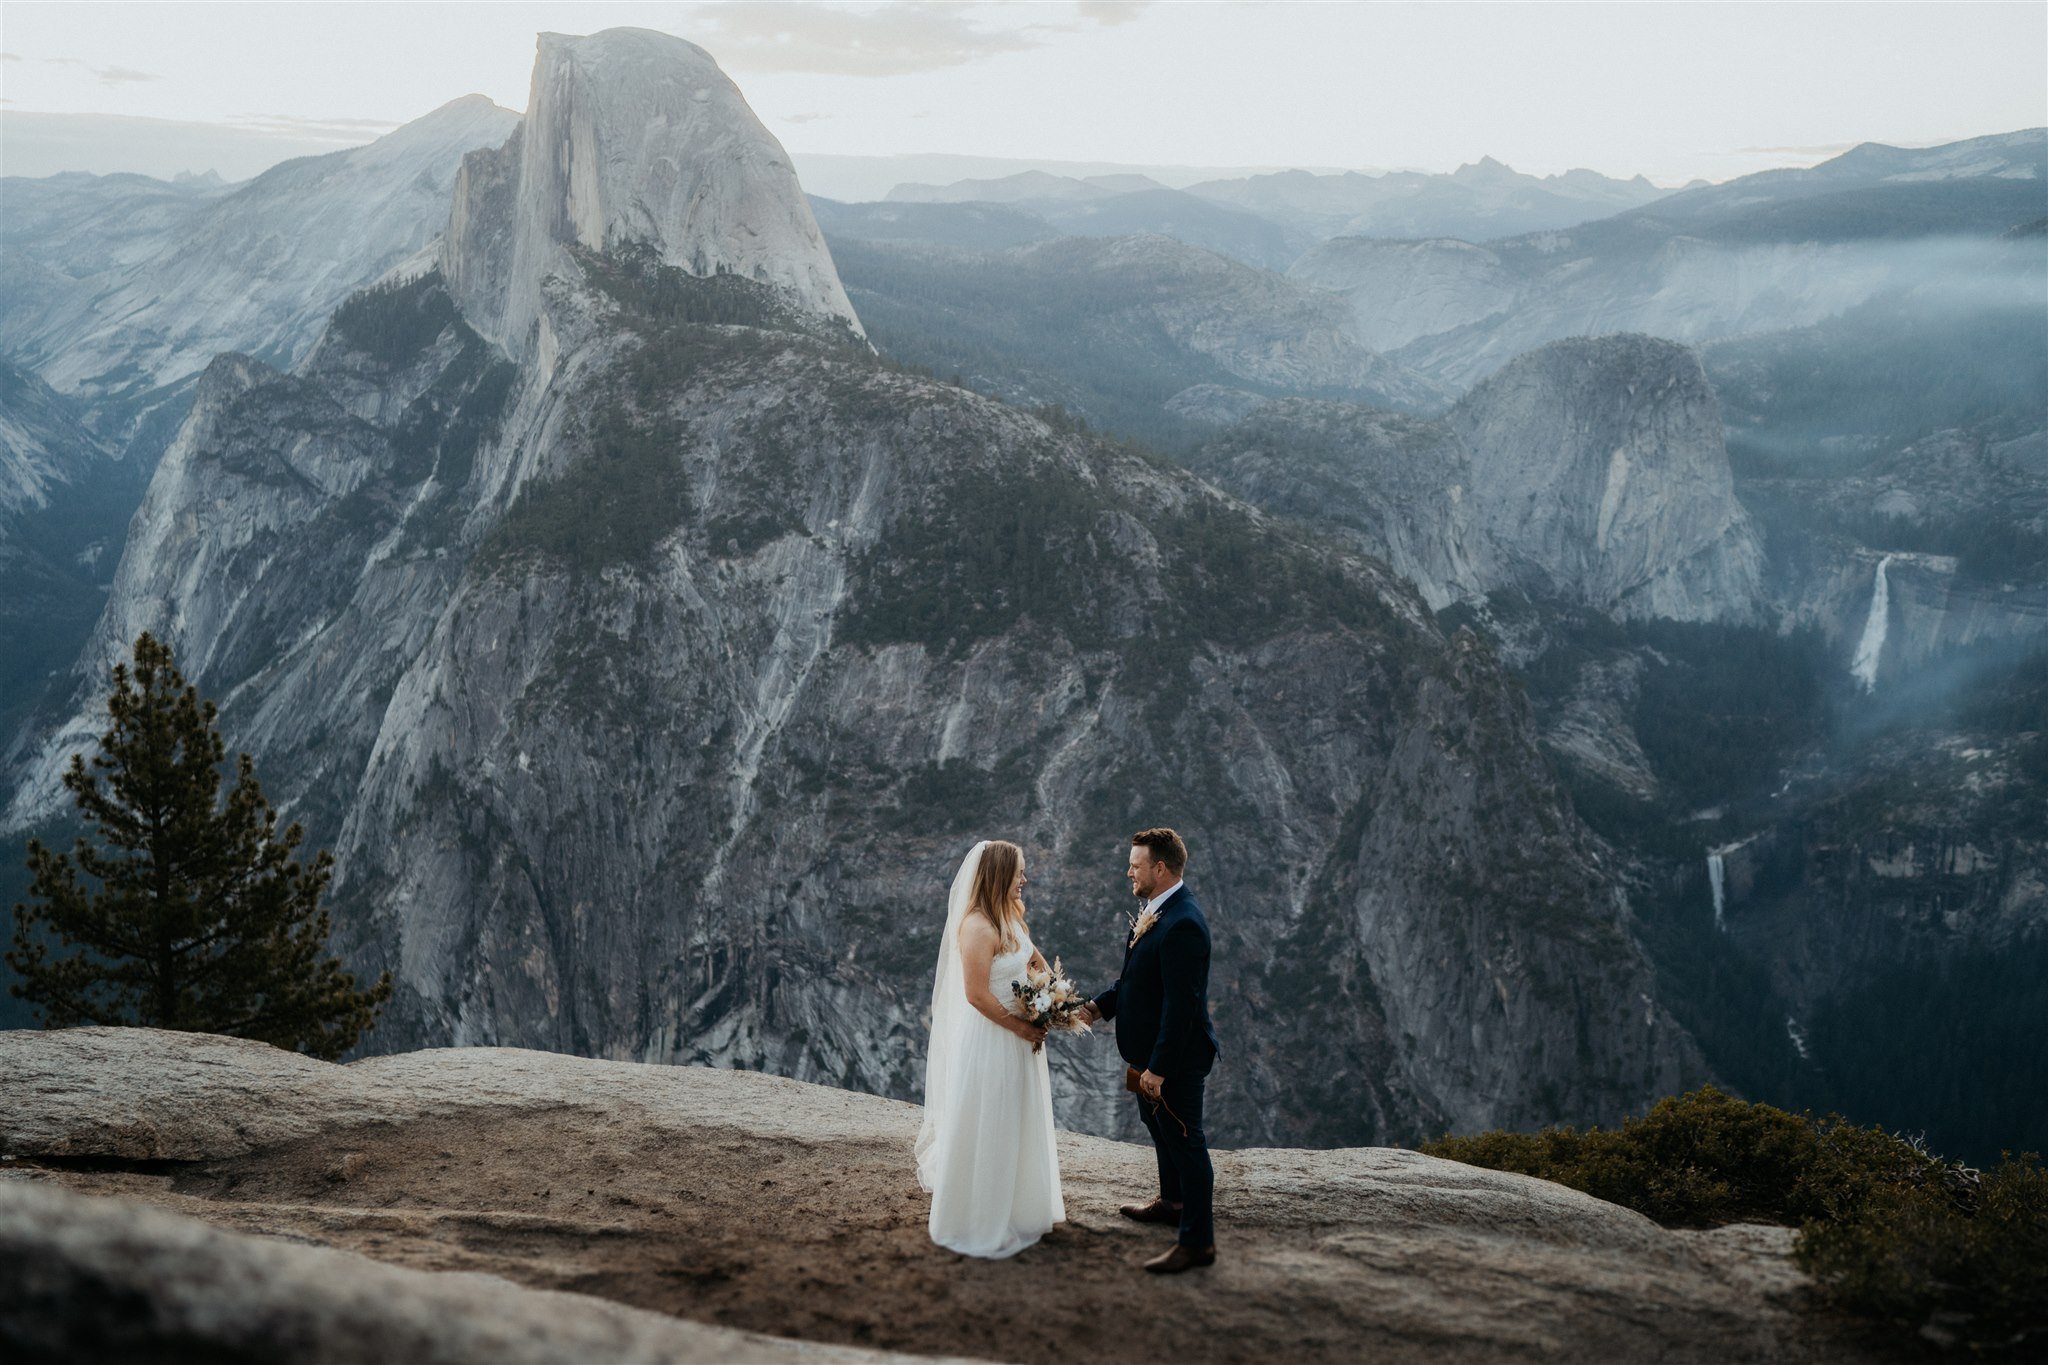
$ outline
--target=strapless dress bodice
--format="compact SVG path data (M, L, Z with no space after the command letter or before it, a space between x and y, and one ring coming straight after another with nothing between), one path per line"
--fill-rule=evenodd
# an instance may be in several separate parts
M1007 1006L1013 999L1012 983L1023 980L1026 966L1033 954L1034 948L1027 932L1019 930L1019 947L1008 952L1000 952L992 959L990 973L990 988L997 998Z

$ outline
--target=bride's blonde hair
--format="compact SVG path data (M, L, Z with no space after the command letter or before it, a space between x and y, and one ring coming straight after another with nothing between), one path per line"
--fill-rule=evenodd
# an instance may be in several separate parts
M998 930L1003 951L1014 951L1018 945L1017 930L1024 922L1025 909L1016 885L1023 860L1021 848L1009 841L993 840L987 843L977 868L969 899L969 911L985 916Z

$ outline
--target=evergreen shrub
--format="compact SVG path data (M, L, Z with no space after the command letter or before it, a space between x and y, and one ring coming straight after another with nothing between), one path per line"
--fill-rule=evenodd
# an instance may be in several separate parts
M1989 1174L1941 1159L1918 1142L1830 1115L1820 1119L1738 1099L1709 1086L1665 1100L1615 1130L1552 1127L1535 1133L1492 1131L1468 1137L1448 1136L1419 1148L1427 1155L1548 1179L1645 1214L1666 1226L1701 1227L1737 1221L1764 1221L1800 1227L1793 1257L1835 1305L1933 1341L1985 1351L2019 1350L2048 1338L2048 1176L2033 1153L2009 1158Z

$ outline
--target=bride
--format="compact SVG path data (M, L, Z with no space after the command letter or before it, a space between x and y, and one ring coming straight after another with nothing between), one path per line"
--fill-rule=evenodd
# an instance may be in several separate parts
M1011 1257L1064 1218L1043 1030L1010 1012L1011 982L1044 963L1025 926L1023 856L1017 845L1000 840L977 843L966 855L953 882L935 975L923 1121L915 1147L920 1184L933 1195L928 1229L934 1242L960 1253L989 1258Z

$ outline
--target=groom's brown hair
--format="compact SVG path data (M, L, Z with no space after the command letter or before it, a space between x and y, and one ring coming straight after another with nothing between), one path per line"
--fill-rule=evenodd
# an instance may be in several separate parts
M1184 870L1187 860L1187 849L1185 843L1175 830L1163 826L1140 831L1132 836L1132 846L1146 848L1154 860L1164 865L1171 875L1179 877Z

